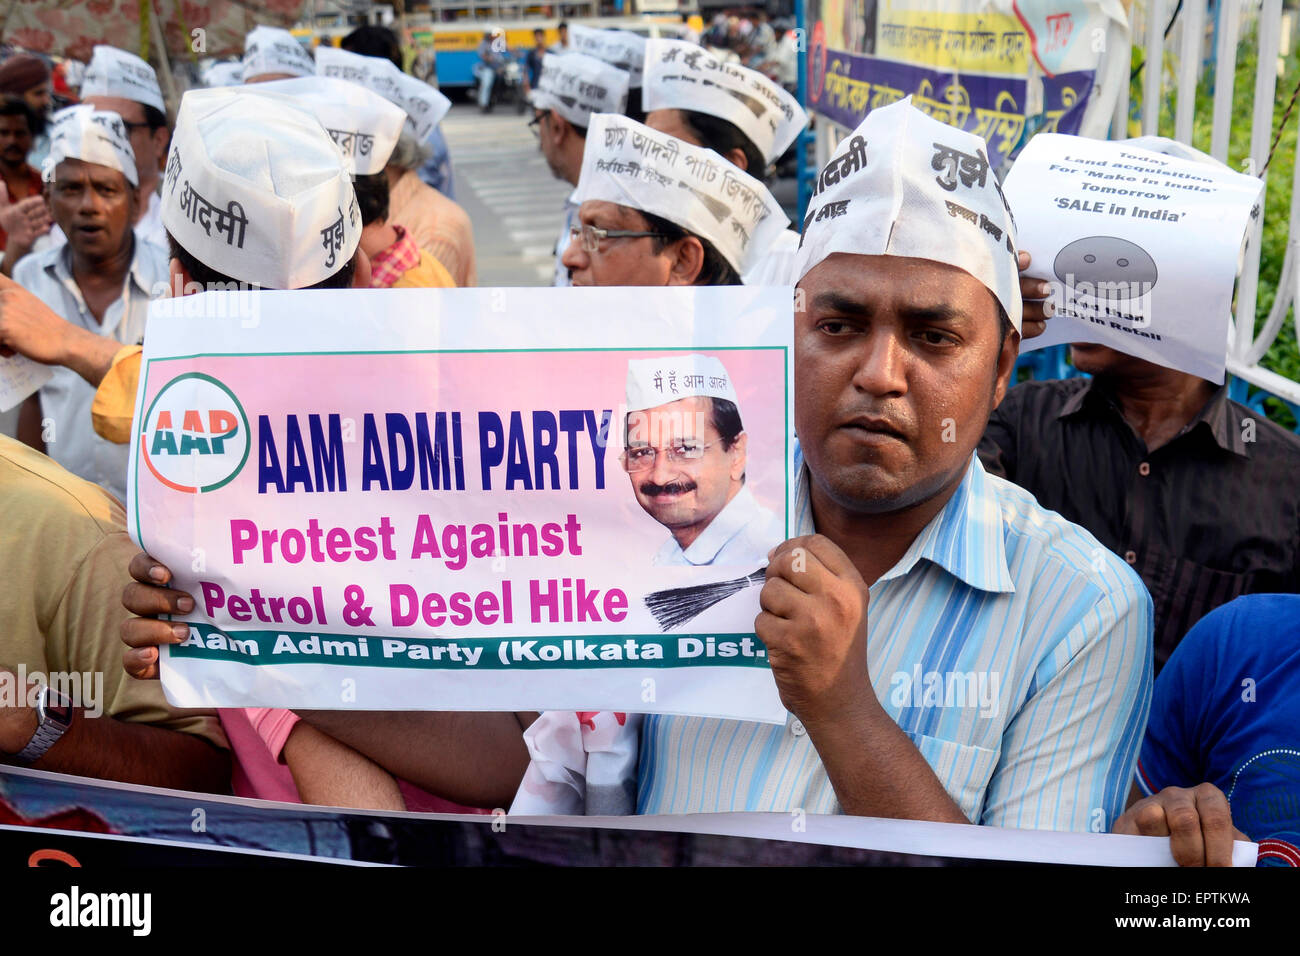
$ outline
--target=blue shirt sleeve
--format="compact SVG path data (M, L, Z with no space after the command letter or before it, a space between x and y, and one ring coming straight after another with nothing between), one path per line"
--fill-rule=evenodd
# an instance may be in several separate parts
M1218 709L1214 699L1220 647L1229 640L1236 610L1230 605L1215 610L1196 624L1178 645L1154 684L1152 706L1138 764L1136 780L1144 794L1151 795L1169 786L1187 787L1196 785L1206 780L1205 715Z

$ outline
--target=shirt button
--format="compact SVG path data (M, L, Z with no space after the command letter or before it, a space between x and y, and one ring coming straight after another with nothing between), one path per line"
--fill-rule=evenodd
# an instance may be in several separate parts
M797 737L803 737L806 733L806 729L800 720L796 718L792 722L790 726L790 730L793 735Z
M1130 550L1125 552L1124 559L1128 564L1132 565L1136 563L1137 557L1136 553L1134 551Z
M1138 467L1139 474L1144 477L1149 475L1151 470L1149 463L1144 461Z

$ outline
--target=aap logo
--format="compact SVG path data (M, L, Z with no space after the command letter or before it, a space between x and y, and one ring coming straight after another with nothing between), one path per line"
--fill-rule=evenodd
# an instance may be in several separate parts
M196 372L181 375L168 382L155 397L144 419L140 444L142 460L152 474L165 485L177 491L195 494L215 491L230 482L244 466L250 452L250 435L248 421L242 407L230 389L212 376Z

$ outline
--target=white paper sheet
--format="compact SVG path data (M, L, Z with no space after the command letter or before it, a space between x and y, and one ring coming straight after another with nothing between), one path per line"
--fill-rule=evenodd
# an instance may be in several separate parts
M1031 140L1009 173L1004 188L1017 222L1020 248L1034 257L1027 275L1052 281L1056 312L1045 333L1022 344L1022 352L1072 342L1103 344L1140 358L1221 383L1224 379L1233 284L1246 225L1260 202L1262 182L1227 169L1155 152L1129 144L1042 133Z
M0 356L0 412L8 411L19 404L45 384L54 375L51 368L21 355L16 354L9 357Z

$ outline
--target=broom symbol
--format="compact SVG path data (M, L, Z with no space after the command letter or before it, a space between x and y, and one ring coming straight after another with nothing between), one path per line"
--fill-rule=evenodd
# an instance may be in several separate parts
M764 583L766 576L766 567L759 569L745 577L694 586L669 589L652 593L644 597L644 603L662 629L667 631L685 624L723 600L749 587Z

